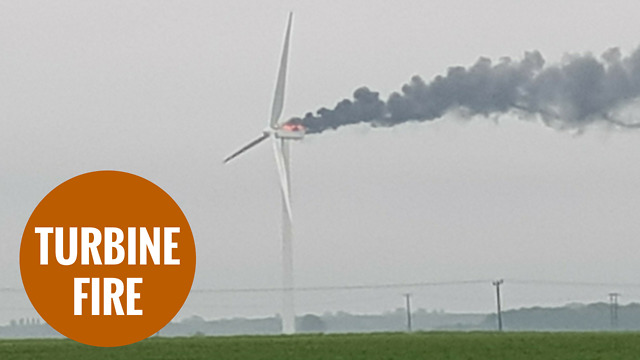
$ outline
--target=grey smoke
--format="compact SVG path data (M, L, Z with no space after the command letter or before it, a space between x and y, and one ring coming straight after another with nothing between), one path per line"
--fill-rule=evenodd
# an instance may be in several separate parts
M629 123L616 118L614 112L640 96L640 48L624 59L617 47L606 51L599 59L591 55L567 55L565 60L558 64L545 66L545 61L538 51L526 52L522 60L516 61L506 57L494 63L489 59L481 57L469 68L458 66L449 68L446 75L437 75L429 84L417 75L398 92L392 93L386 101L381 100L378 93L361 86L354 92L353 98L340 101L333 109L321 108L314 114L308 113L303 117L289 120L305 125L308 133L317 133L351 124L368 123L374 126L392 126L409 121L426 121L438 119L450 111L457 110L468 116L480 115L487 116L511 112L517 112L526 116L538 115L549 125L558 128L581 129L593 123L606 123L613 126L631 128L640 127L639 123Z

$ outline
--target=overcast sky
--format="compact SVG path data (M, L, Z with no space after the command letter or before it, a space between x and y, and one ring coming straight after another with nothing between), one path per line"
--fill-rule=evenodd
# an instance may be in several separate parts
M355 88L365 85L386 97L418 73L427 81L455 65L471 66L478 57L521 59L525 51L539 50L549 64L561 62L566 54L591 52L596 56L615 46L626 56L639 45L638 3L634 1L333 1L77 1L0 1L0 287L21 288L18 256L21 236L31 211L50 190L69 178L90 171L110 169L130 172L144 177L165 189L184 210L195 235L198 259L194 289L271 288L280 286L280 192L271 148L263 144L224 167L220 161L266 127L288 10L295 11L284 117L299 116L350 96ZM298 286L330 286L507 278L617 283L638 283L640 180L640 132L588 128L584 133L552 130L537 119L522 120L515 116L465 118L453 112L432 123L411 123L390 128L348 127L308 137L293 146L292 195L295 220L295 281ZM416 307L454 311L493 311L492 284L375 291L299 294L298 312L334 311L375 312L402 306L402 292L414 292ZM564 304L573 301L605 301L608 291L621 291L623 302L640 301L640 287L547 287L511 284L506 280L505 307ZM215 294L194 292L180 316L199 314L208 317L271 315L279 311L278 294ZM20 314L35 314L22 294L6 290L0 296L0 324Z

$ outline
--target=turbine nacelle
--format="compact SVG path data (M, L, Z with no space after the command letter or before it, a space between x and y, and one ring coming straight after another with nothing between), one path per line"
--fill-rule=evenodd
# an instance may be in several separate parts
M263 130L263 134L269 136L274 136L278 139L301 140L303 139L306 133L306 129L303 125L294 123L287 122L278 127L274 129L270 127L268 127Z
M270 137L274 139L293 140L302 140L306 133L306 128L300 124L288 122L281 125L281 126L274 128L268 127L263 130L262 135L249 143L226 158L222 162L226 163Z

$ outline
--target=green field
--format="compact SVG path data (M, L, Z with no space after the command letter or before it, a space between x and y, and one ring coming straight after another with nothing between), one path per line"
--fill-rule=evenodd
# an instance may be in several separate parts
M65 360L70 359L236 359L248 360L259 359L293 359L297 360L314 359L384 360L393 359L503 359L507 360L532 359L584 360L595 359L640 359L640 333L498 333L478 332L474 333L429 332L412 334L396 333L331 335L265 336L169 338L154 338L121 348L95 348L67 340L0 340L0 360L29 359Z

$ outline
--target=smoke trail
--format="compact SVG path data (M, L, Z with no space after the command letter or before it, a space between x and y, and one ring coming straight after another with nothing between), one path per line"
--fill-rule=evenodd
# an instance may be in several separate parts
M539 115L548 125L558 128L581 129L590 124L600 122L611 124L618 127L637 128L640 124L630 124L615 118L612 112L640 96L640 48L624 59L617 47L607 51L598 59L590 54L569 56L560 64L545 66L545 61L538 51L527 52L519 62L504 57L495 63L484 57L468 68L458 66L449 68L445 76L436 76L429 84L417 75L398 92L392 93L386 102L380 99L378 93L362 87L355 91L352 100L346 99L339 102L333 109L321 108L314 114L308 113L302 118L292 118L291 122L304 124L308 133L317 133L351 124L368 123L374 126L392 126L409 121L427 121L437 119L454 109L459 109L469 116L500 114L514 111L527 115Z

